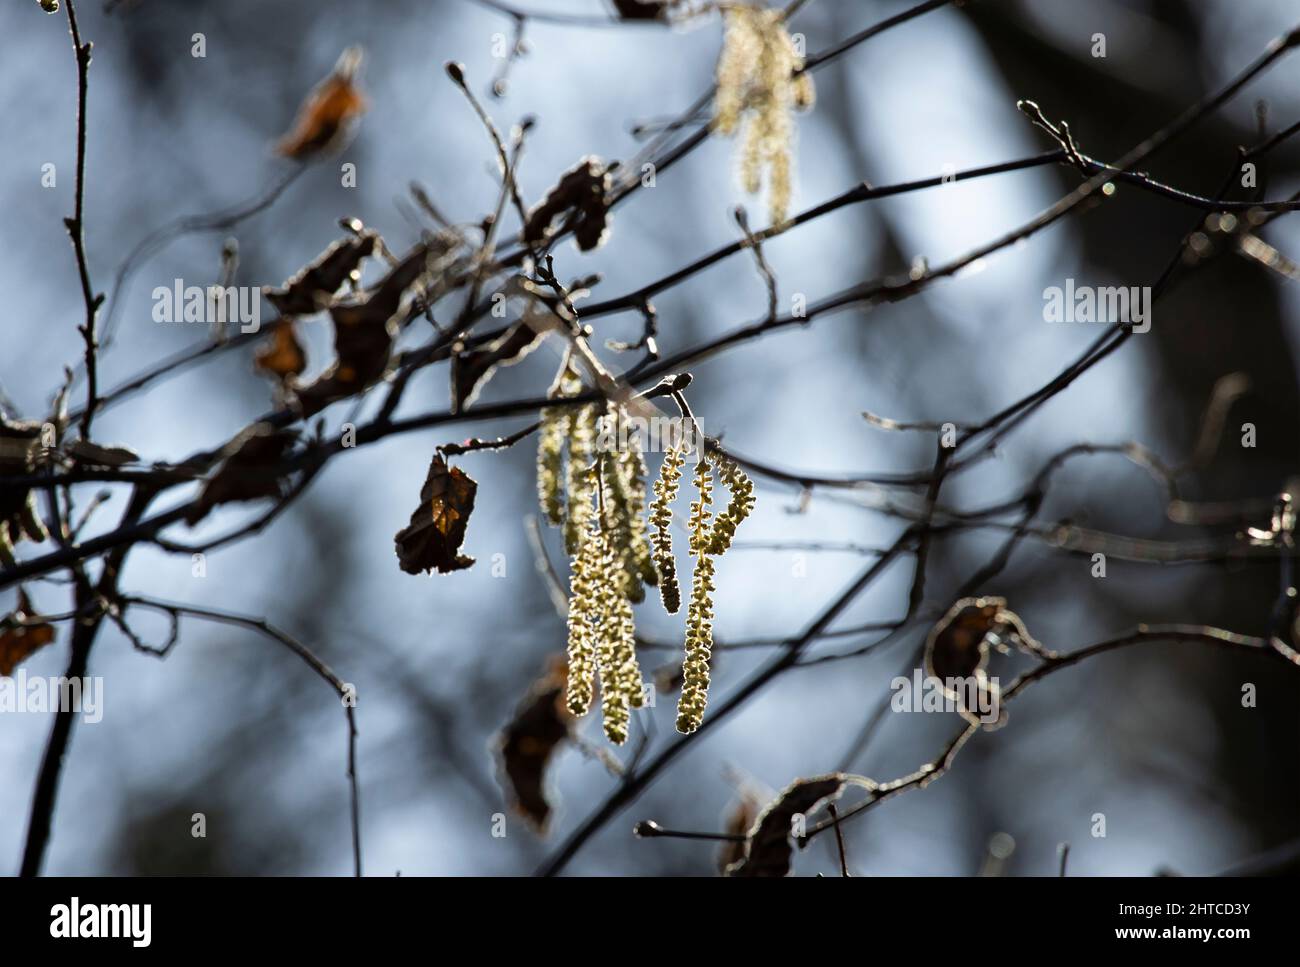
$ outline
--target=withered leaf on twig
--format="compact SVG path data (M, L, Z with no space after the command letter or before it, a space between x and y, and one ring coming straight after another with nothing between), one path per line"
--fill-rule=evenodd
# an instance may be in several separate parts
M792 849L790 842L792 820L797 815L808 815L824 800L839 796L847 778L838 772L825 775L797 780L780 793L762 812L750 830L743 858L729 866L726 872L728 876L763 877L781 877L789 874Z
M472 404L477 397L479 390L488 382L498 365L514 365L528 354L539 342L546 329L535 328L526 317L514 325L509 331L490 343L477 349L452 356L451 377L452 411L460 412Z
M1006 603L1002 598L989 597L960 599L935 626L927 637L924 654L927 674L940 679L971 677L986 667L989 655L988 636L998 623L998 617Z
M12 550L17 543L25 538L37 542L44 541L48 535L36 511L34 492L26 487L7 486L0 489L0 562L12 567L14 561ZM0 474L7 476L27 476L36 470L43 451L41 436L43 424L33 421L10 420L0 412Z
M18 596L17 609L0 621L0 676L11 676L18 664L36 651L54 640L56 631L47 621L29 625L21 622L33 618L33 609L25 590L20 588Z
M621 20L666 20L670 8L675 0L611 0Z
M334 328L335 362L314 382L298 391L305 415L312 415L330 403L351 395L382 377L388 365L392 344L397 334L402 311L411 293L426 272L428 261L428 247L421 242L406 256L372 289L359 299L336 303L329 309Z
M503 781L515 809L540 833L544 833L552 810L545 788L546 771L551 758L562 743L569 738L573 719L565 704L567 661L562 655L552 659L545 674L533 683L510 723L502 730L498 742Z
M338 147L346 140L354 123L366 109L367 104L355 82L363 57L361 47L348 47L341 55L331 73L313 89L301 105L292 127L276 146L276 151L283 156L301 160Z
M573 168L566 172L540 203L530 210L524 229L524 240L531 244L541 242L549 234L556 219L562 216L569 216L579 250L587 251L597 247L605 240L609 218L609 206L608 193L613 185L608 166L593 156L586 156Z
M478 484L458 467L449 468L441 454L435 454L421 493L421 503L413 513L409 524L395 535L396 550L401 568L408 573L433 572L447 573L472 566L475 559L459 554L475 499Z
M287 383L291 378L300 374L306 368L306 355L295 331L292 319L283 319L270 336L268 343L255 355L255 367L273 376L283 383Z
M756 822L763 805L751 789L741 789L735 803L728 811L724 825L724 832L732 836L746 836L744 840L725 840L720 846L717 860L719 873L726 875L729 868L743 860L745 856L749 832Z
M278 498L284 496L284 473L280 466L283 455L296 443L297 435L293 431L273 429L269 424L259 423L246 428L223 448L224 462L204 486L194 508L185 517L191 526L203 518L213 507L223 503L254 500L265 497Z
M105 446L81 439L77 439L66 445L63 451L79 466L90 466L114 468L139 460L138 454L129 448L122 446Z
M356 235L338 239L318 257L285 282L282 289L264 287L264 295L282 315L310 315L329 307L338 291L347 281L359 282L359 266L364 259L374 253L378 239L377 233L369 229L363 229Z

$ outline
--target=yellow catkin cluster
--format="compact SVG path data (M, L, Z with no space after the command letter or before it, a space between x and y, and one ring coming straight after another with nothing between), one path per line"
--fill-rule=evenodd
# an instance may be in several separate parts
M563 462L565 441L570 431L571 415L566 408L549 407L542 410L537 460L537 483L540 508L546 519L553 525L559 525L564 520L564 467Z
M650 521L655 528L650 540L654 549L654 563L659 575L659 587L662 601L666 611L674 615L680 608L681 603L680 590L677 578L670 529L672 521L671 503L676 497L686 452L684 446L670 447L666 452L661 466L660 475L653 487L655 496L650 508Z
M579 511L586 534L572 565L573 572L569 610L569 674L567 698L569 710L575 715L585 715L591 705L597 671L599 675L604 732L611 743L622 744L628 737L629 709L644 705L644 685L635 652L635 628L631 605L619 586L620 565L602 522L603 514L587 505L585 511Z
M567 484L564 466L564 450L573 427L574 413L570 407L553 406L542 409L537 460L537 483L540 508L545 518L554 525L562 524L566 516L564 495ZM573 397L582 391L581 377L569 359L565 361L548 393L551 398Z
M597 654L596 639L599 622L597 609L603 539L597 526L572 561L571 593L568 611L568 650L567 707L574 716L581 716L589 711L593 699ZM587 517L594 518L594 512L588 510Z
M721 555L730 547L737 527L752 512L755 501L753 483L738 465L725 457L718 459L719 478L727 488L730 496L726 509L717 516L710 534L708 554Z
M594 403L580 407L573 415L569 430L569 461L567 471L567 513L564 523L565 544L567 553L573 555L577 553L583 541L583 521L585 517L582 508L591 504L596 484L589 471L595 457L595 444L597 428L597 408Z
M710 679L713 609L712 603L714 563L709 554L711 539L712 467L702 456L697 463L693 482L697 491L697 499L692 503L689 521L689 551L696 559L687 616L683 670L683 683L678 705L676 728L681 733L692 733L702 724Z
M804 64L785 26L782 10L739 3L724 7L724 40L716 71L717 85L714 109L714 129L727 136L744 127L740 159L741 182L748 193L758 192L764 170L767 174L769 189L769 217L773 226L785 223L792 193L794 127L792 111L811 107L815 98L811 75L798 72Z
M605 524L618 566L617 579L620 590L629 601L639 602L645 599L644 584L657 585L658 577L646 531L646 467L639 439L633 435L623 439L621 445L603 454L602 461L606 503ZM611 403L607 417L613 427L616 439L622 439L617 433L622 411Z

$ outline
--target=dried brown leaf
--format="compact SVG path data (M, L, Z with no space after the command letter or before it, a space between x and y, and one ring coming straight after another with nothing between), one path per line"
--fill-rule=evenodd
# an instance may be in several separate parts
M0 562L11 567L14 562L12 548L23 539L39 542L44 541L48 535L36 511L33 491L20 487L0 487ZM10 420L0 412L0 474L7 476L25 476L35 472L44 452L41 439L42 424L34 421Z
M294 329L292 320L286 319L274 330L265 346L255 357L255 364L257 368L273 376L282 382L288 382L290 378L298 375L306 368L306 355Z
M653 20L666 20L674 0L611 0L621 20L628 21Z
M372 289L359 299L336 303L329 309L334 328L335 362L314 382L298 391L304 414L310 416L334 401L347 397L365 388L382 377L388 366L393 341L396 337L404 307L427 270L429 247L422 243L416 246Z
M453 356L451 370L452 412L461 412L473 403L482 387L488 382L498 366L508 366L517 363L536 347L545 331L533 327L525 318L515 324L509 331L481 348Z
M475 559L459 554L475 499L478 484L458 467L449 468L441 454L435 454L421 493L421 503L413 513L409 525L395 534L396 550L401 568L408 573L433 572L447 573L472 566Z
M999 624L999 616L1006 604L1005 599L994 597L981 598L967 598L957 601L931 631L925 643L925 668L928 675L941 679L956 678L970 678L986 667L989 658L988 635Z
M295 444L298 436L293 431L277 430L264 422L249 426L223 448L224 462L204 486L195 507L185 517L190 526L197 523L214 507L222 503L247 501L267 497L279 498L284 495L284 473L280 465L285 452Z
M264 288L264 294L281 315L310 315L328 307L341 287L346 283L359 281L359 266L364 259L375 252L379 235L368 229L336 241L318 257L285 282L282 289Z
M740 796L728 812L724 822L724 832L732 836L745 836L746 840L726 840L720 846L717 860L719 873L726 875L730 867L742 861L745 857L748 833L755 823L764 804L749 790L741 790Z
M598 247L607 235L609 205L608 194L612 186L612 179L607 166L594 156L586 156L564 175L540 203L530 210L524 229L524 239L531 244L541 242L551 233L554 222L563 215L571 222L575 239L580 250L587 251Z
M66 445L63 450L79 466L91 466L115 468L139 460L138 454L129 448L120 446L107 446L79 439Z
M511 798L513 808L525 818L536 831L544 834L552 809L545 787L546 770L553 755L570 734L573 718L566 708L565 699L567 664L563 656L553 658L545 674L533 683L510 723L502 730L498 745L503 784Z
M331 73L312 90L302 104L292 127L276 146L277 153L294 159L303 160L338 147L346 140L354 123L366 109L367 103L354 82L363 57L361 47L349 47L343 52Z
M789 874L792 849L790 841L792 821L796 815L809 815L823 800L838 797L846 781L846 777L838 772L825 775L797 780L780 793L761 813L750 830L743 857L727 868L725 875L751 877L781 877Z
M52 625L46 622L31 624L20 623L33 617L33 609L25 590L19 589L17 609L0 621L0 676L11 676L18 665L36 651L52 642L56 636Z

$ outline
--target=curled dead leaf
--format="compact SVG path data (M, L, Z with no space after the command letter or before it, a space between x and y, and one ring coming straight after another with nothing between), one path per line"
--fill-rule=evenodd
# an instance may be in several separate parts
M335 362L314 382L298 391L304 414L310 416L334 401L350 396L381 378L387 369L393 341L396 337L405 307L427 272L429 249L422 242L392 268L382 280L358 299L335 303L329 309L334 328Z
M742 858L730 865L726 871L726 876L763 877L784 877L790 872L792 823L796 816L808 816L825 800L837 798L849 778L839 772L797 780L780 793L760 814L749 831Z
M985 598L969 598L958 600L931 631L925 643L925 668L927 674L940 679L972 677L987 666L989 654L988 635L997 627L999 614L1006 603L1002 598L989 597Z
M396 551L401 568L408 573L433 572L447 573L472 566L475 559L459 554L475 499L478 484L458 467L449 468L441 454L435 454L421 493L421 503L411 515L410 523L395 535Z
M288 383L292 377L299 375L306 368L306 355L295 331L292 319L284 319L269 336L266 345L255 355L255 365L258 369L271 375L283 383Z
M337 240L318 257L293 276L279 289L264 287L264 294L281 315L311 315L328 307L341 287L348 282L357 283L360 279L360 266L363 260L375 252L379 237L373 230L363 229L356 234Z
M302 104L290 130L276 145L276 152L299 161L340 147L347 139L355 122L366 109L367 104L356 84L356 76L363 59L363 49L355 46L345 49L330 74L312 90Z
M565 215L563 224L571 224L578 247L583 251L593 250L603 242L607 234L609 215L609 193L612 186L610 168L594 156L586 156L564 175L540 203L530 210L524 229L524 240L530 244L540 243L551 234L553 222Z
M105 467L114 468L138 461L138 454L129 448L120 446L106 446L79 439L71 442L64 447L64 452L79 466Z
M451 378L452 412L461 412L473 403L482 387L488 382L498 366L509 366L518 362L533 350L547 330L533 327L526 318L521 320L502 336L477 349L452 356Z
M1007 608L1005 598L989 597L958 599L927 636L924 649L924 667L926 675L940 682L945 696L957 703L957 711L970 723L992 729L1006 723L1006 712L1002 706L1000 689L995 679L990 679L986 671L992 646L1005 653L1012 644L1029 654L1041 657L1050 654L1031 636L1018 616Z
M671 8L677 0L611 0L620 19L626 21L667 20Z
M276 430L266 423L259 423L246 428L223 448L224 462L204 486L195 505L186 516L186 521L192 526L204 517L214 507L223 503L253 500L266 497L282 498L285 488L285 473L280 464L284 455L297 441L296 432L285 430Z
M14 564L12 549L22 540L27 539L38 543L47 539L48 535L36 511L35 492L26 486L4 485L0 487L0 561L9 567ZM30 475L37 470L45 451L42 445L42 424L34 421L10 420L0 412L0 477L18 477Z
M0 620L0 676L11 676L18 665L36 651L52 642L56 636L52 625L46 622L29 623L35 615L26 591L20 588L16 610Z
M728 839L720 845L717 861L719 873L726 875L729 868L743 860L745 856L749 832L756 822L763 805L753 790L746 788L740 790L739 797L728 811L724 823L724 832L730 836L743 836L745 839Z
M567 662L563 656L556 656L551 661L546 672L533 683L509 724L502 731L497 742L503 782L513 807L538 833L544 833L553 808L545 789L546 770L557 749L569 738L573 719L565 704Z

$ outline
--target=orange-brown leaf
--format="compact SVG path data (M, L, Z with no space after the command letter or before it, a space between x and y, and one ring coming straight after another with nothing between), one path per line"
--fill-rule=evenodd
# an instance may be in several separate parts
M402 570L412 574L437 570L440 574L471 567L475 560L459 553L474 504L478 484L458 467L449 468L441 454L435 454L421 493L421 502L411 517L410 523L395 535L396 550Z
M11 676L17 666L31 654L52 642L55 637L55 630L49 623L21 624L33 616L32 606L25 591L20 589L17 610L0 621L0 676Z
M367 104L354 81L362 59L361 48L351 47L343 52L330 75L315 87L302 104L292 127L276 146L276 151L283 156L301 160L339 146L346 139L353 122L366 110Z
M292 321L285 319L271 335L268 342L255 358L257 368L283 381L299 374L306 368L306 357L302 346L297 337Z
M567 661L559 655L551 663L546 673L533 684L508 725L502 730L498 745L503 781L514 808L539 832L544 832L552 810L545 788L546 771L551 758L562 743L569 738L573 719L565 703Z

